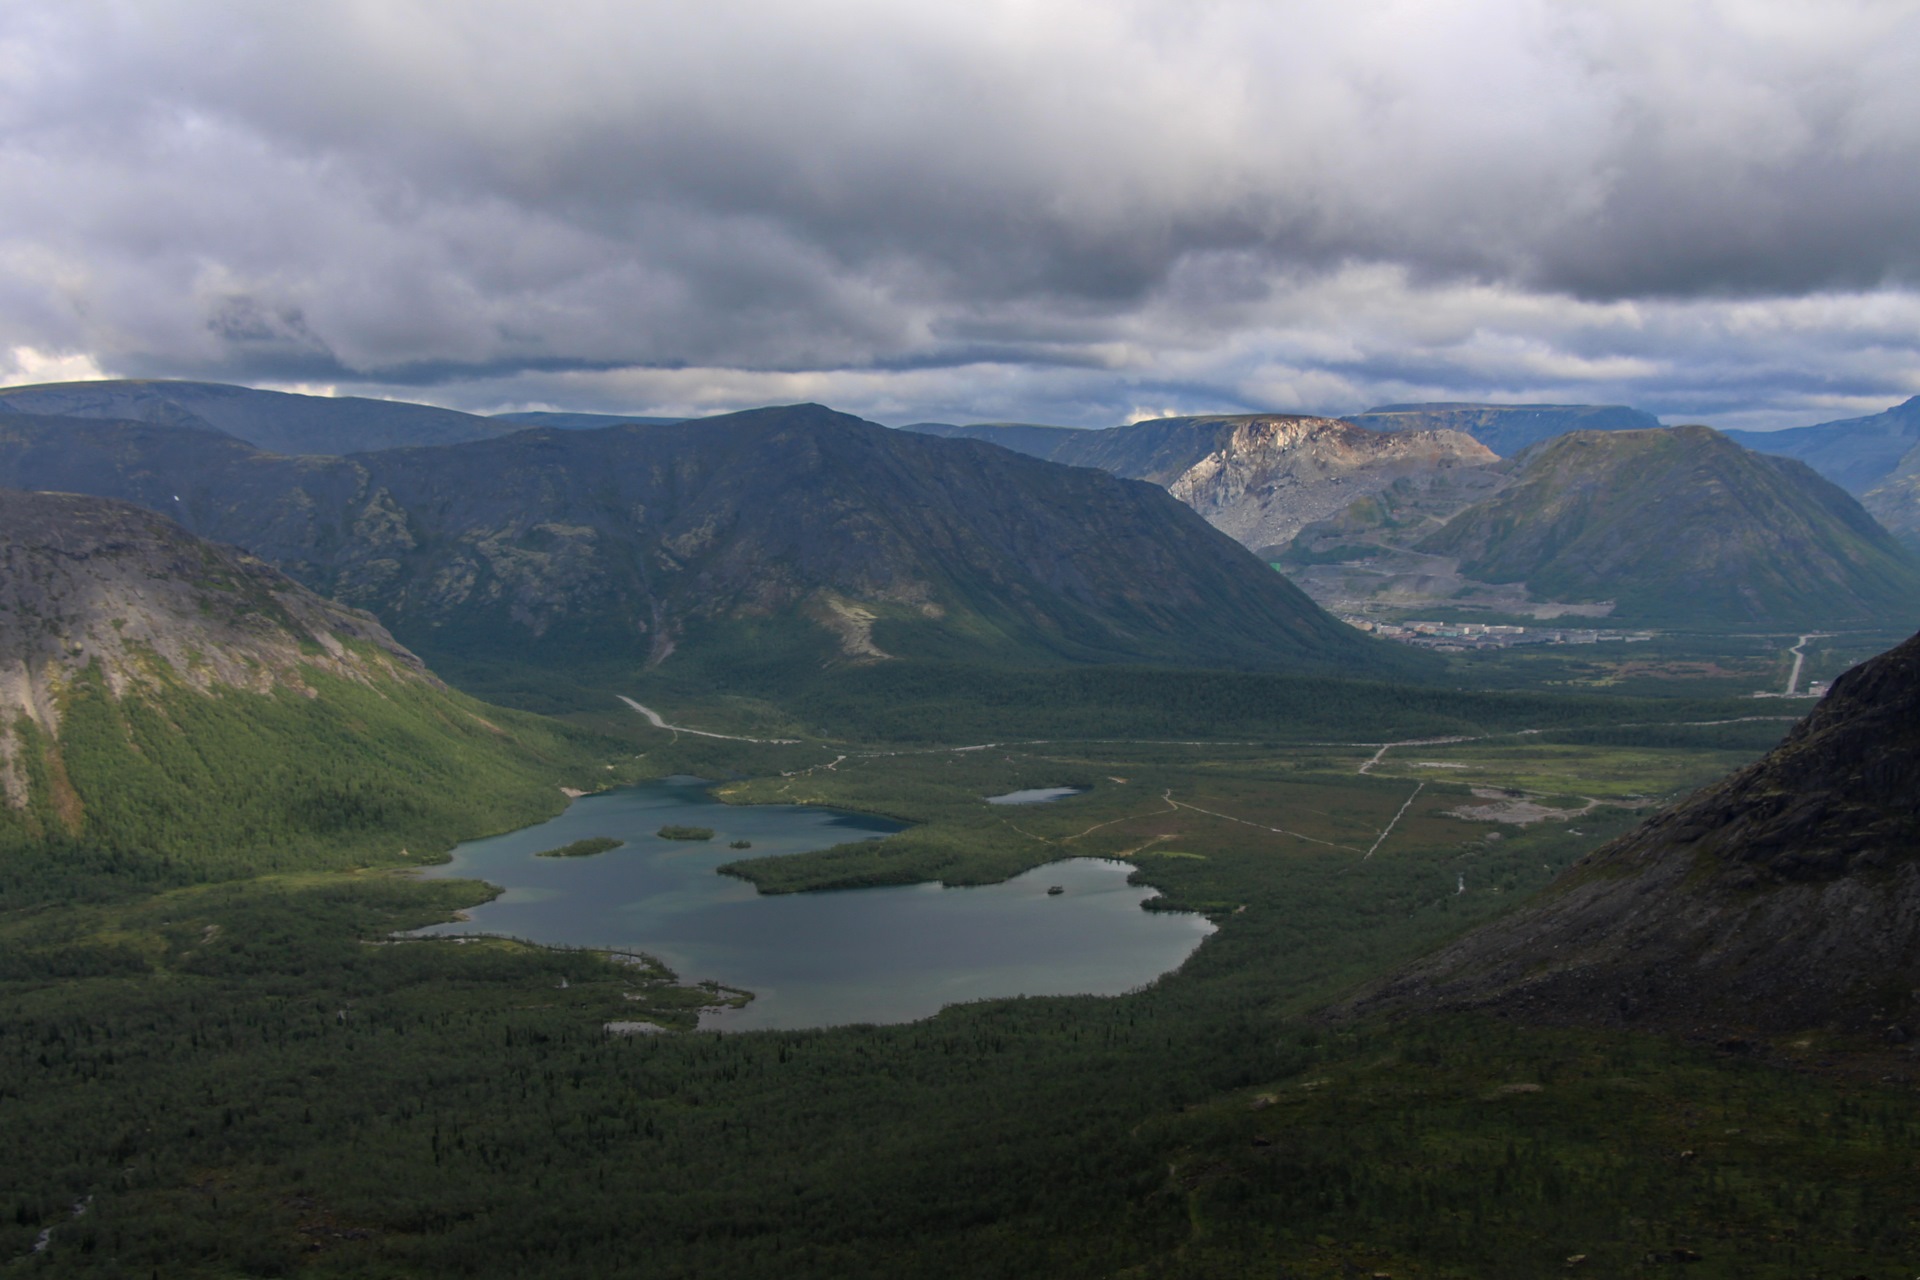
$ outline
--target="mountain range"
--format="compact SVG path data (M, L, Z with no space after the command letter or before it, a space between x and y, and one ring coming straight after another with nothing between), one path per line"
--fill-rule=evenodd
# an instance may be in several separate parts
M1537 901L1459 940L1373 989L1352 1008L1483 1008L1534 1021L1640 1026L1703 1036L1779 1035L1821 1028L1868 1034L1903 1045L1920 1029L1920 635L1838 677L1824 700L1769 755L1583 858Z
M978 443L889 430L818 406L792 406L674 425L525 431L497 439L333 457L279 457L203 429L23 416L0 417L0 485L98 493L169 513L194 532L248 549L315 589L371 611L427 658L480 651L656 665L721 650L755 662L862 663L900 656L1017 662L1161 662L1239 667L1392 670L1403 658L1330 619L1290 584L1159 488L1090 469L1059 467Z

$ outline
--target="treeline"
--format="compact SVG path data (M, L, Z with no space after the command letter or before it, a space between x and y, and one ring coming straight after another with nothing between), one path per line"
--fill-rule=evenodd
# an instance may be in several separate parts
M616 743L582 731L489 707L433 685L396 681L375 687L310 671L315 695L173 688L154 695L114 698L92 668L68 689L57 741L23 718L14 726L29 792L25 809L0 808L0 909L272 872L437 860L457 839L518 827L556 812L564 803L559 784L604 785Z

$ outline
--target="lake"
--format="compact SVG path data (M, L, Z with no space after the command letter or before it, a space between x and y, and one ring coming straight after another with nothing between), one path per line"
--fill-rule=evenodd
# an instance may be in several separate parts
M582 798L547 823L456 847L451 862L422 872L436 878L477 878L504 888L501 896L468 912L469 919L419 930L420 935L501 934L538 943L635 949L660 957L686 982L712 980L756 993L747 1007L704 1015L702 1028L738 1030L903 1022L929 1016L949 1003L1017 995L1120 994L1178 967L1214 927L1199 915L1141 910L1155 891L1127 884L1129 865L1086 857L1046 865L997 885L963 888L923 885L769 896L714 868L745 857L796 853L893 833L900 825L869 816L801 806L729 806L716 801L699 779L675 778ZM540 852L594 836L625 840L624 847L584 858L538 858ZM653 834L669 824L713 829L712 841L668 841ZM728 848L737 839L751 842L750 850Z

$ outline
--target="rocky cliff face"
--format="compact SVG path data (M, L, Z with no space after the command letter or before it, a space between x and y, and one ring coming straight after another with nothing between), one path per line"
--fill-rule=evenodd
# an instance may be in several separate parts
M1334 622L1285 581L1157 488L1085 469L1061 468L969 441L946 441L877 427L814 405L672 425L526 433L463 445L328 458L275 458L202 431L0 417L0 484L92 490L174 513L193 531L247 548L321 591L373 610L413 647L565 648L620 660L667 662L716 629L760 626L758 647L777 643L767 624L809 632L849 662L919 652L1026 660L1153 661L1384 669L1396 656Z
M1259 553L1276 556L1306 524L1331 517L1358 499L1379 494L1405 478L1488 466L1498 459L1487 447L1456 431L1412 431L1392 435L1357 429L1342 421L1305 417L1254 417L1187 421L1141 462L1152 472L1141 477L1155 480L1225 533Z
M1404 478L1423 480L1497 462L1496 455L1461 432L1413 430L1393 434L1361 429L1341 420L1295 415L1236 415L1151 420L1101 431L1022 424L919 424L905 429L952 438L977 439L1067 465L1091 467L1162 486L1213 525L1261 556L1276 555L1308 523L1327 519L1361 498L1377 495Z
M1488 1008L1543 1021L1643 1025L1701 1034L1780 1034L1820 1027L1872 1032L1898 1043L1920 1032L1915 992L1920 992L1920 635L1840 677L1818 707L1769 756L1586 857L1537 901L1447 947L1353 1002L1356 1009Z
M250 556L193 537L172 522L127 503L77 495L0 490L0 789L15 808L25 802L25 780L19 767L21 720L58 739L65 691L82 671L95 667L116 699L181 687L207 692L227 687L261 694L285 688L312 695L308 674L318 671L359 682L437 682L370 616L320 598Z

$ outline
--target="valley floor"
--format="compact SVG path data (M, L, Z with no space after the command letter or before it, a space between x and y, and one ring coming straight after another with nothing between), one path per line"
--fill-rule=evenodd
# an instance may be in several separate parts
M492 942L367 945L481 899L485 888L378 871L257 879L0 917L0 1267L38 1275L1242 1276L1638 1276L1684 1261L1695 1276L1897 1275L1920 1243L1909 1172L1920 1115L1907 1058L1821 1041L1732 1052L1645 1036L1538 1030L1463 1018L1341 1025L1315 1014L1332 997L1504 909L1647 810L1759 754L1786 726L1780 718L1679 715L1660 723L1530 726L1383 743L1031 741L953 746L733 740L660 726L622 707L594 724L626 733L640 773L714 776L728 802L801 802L872 811L915 824L886 841L734 866L770 893L913 881L984 882L1067 856L1125 857L1166 908L1206 912L1221 927L1177 973L1127 997L1026 999L957 1006L921 1023L808 1032L609 1036L606 1021L639 1017L682 1029L715 994L608 956ZM1086 787L1051 805L988 807L982 798L1025 787ZM696 705L661 718L701 725Z

